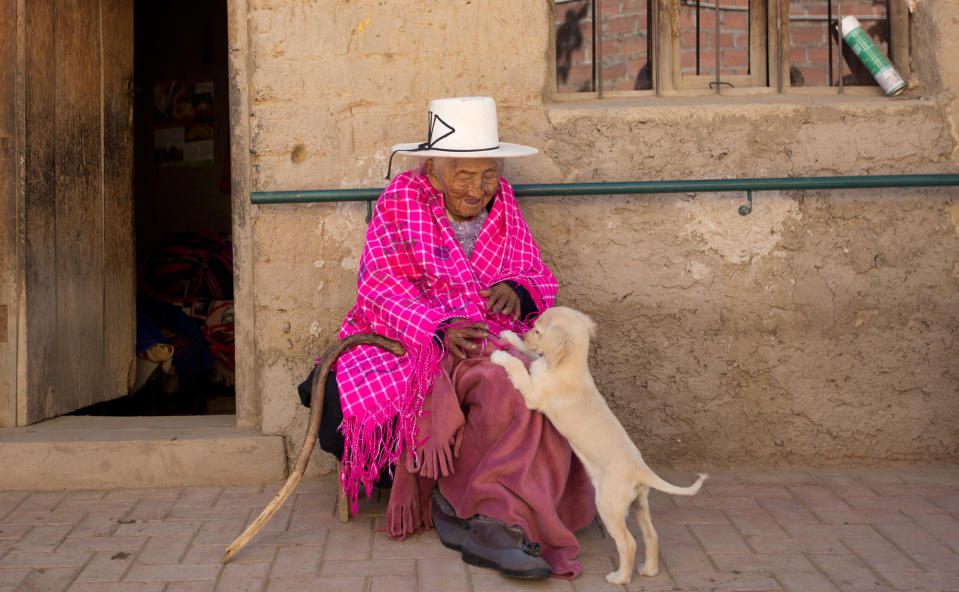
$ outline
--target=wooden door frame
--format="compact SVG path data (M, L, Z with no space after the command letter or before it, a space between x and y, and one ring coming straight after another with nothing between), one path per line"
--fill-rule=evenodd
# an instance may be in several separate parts
M261 427L262 406L255 338L255 291L253 222L257 215L257 207L250 202L250 194L252 190L250 160L250 110L249 79L248 0L227 0L228 60L231 149L231 194L234 264L235 357L236 426L257 429Z

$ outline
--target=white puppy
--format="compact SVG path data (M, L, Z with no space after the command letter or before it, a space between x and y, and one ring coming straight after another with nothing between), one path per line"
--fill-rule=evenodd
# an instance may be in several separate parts
M645 463L638 449L607 405L595 385L588 367L589 338L595 333L595 323L583 313L565 307L553 307L541 315L523 341L513 332L503 332L500 336L533 360L528 371L520 360L504 351L494 352L490 360L505 369L512 383L522 394L528 408L541 411L568 441L588 472L595 489L597 510L607 530L615 541L619 556L619 569L606 575L607 582L624 585L631 580L636 544L626 525L628 510L638 499L637 518L642 532L646 553L645 563L639 574L649 576L658 574L658 536L652 524L649 510L648 493L650 487L672 494L695 495L708 475L700 474L696 482L688 487L674 486L656 475Z

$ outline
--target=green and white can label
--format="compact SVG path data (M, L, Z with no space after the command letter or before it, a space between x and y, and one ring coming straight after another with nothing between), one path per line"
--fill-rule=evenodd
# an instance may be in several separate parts
M856 55L873 76L879 85L887 95L893 96L905 89L906 83L890 61L875 44L864 30L856 17L852 16L842 18L842 34L844 39Z

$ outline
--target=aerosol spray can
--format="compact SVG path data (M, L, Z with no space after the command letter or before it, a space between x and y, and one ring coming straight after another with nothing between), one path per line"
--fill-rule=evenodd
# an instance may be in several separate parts
M880 86L888 96L894 96L900 93L906 88L906 84L889 60L875 44L861 26L858 20L853 16L847 16L842 19L842 35L844 39L856 55L874 77Z

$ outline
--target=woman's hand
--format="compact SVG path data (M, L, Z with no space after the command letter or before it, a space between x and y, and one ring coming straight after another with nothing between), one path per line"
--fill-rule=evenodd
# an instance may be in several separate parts
M521 311L521 302L519 297L513 289L506 283L498 283L488 289L480 290L479 295L487 299L486 306L487 310L496 313L511 316L514 320L518 319Z
M488 331L489 327L485 324L477 321L467 325L463 323L469 323L469 319L459 318L451 318L448 322L451 326L445 328L446 339L448 350L461 359L467 359L467 352L474 352L481 346L474 340L481 340L487 338L489 335Z

